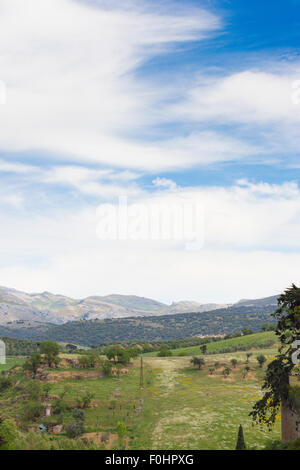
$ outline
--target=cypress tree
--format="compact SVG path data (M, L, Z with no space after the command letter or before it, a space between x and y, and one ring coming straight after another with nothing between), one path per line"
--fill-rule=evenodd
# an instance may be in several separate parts
M236 446L236 450L246 450L246 443L245 445L243 430L242 425L239 426L238 437Z

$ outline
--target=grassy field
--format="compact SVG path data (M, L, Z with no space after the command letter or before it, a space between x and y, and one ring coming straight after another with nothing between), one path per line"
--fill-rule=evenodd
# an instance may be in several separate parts
M256 355L264 353L270 362L276 353L277 349L255 350L250 362L251 370L246 378L242 379L242 370L245 364L246 354L241 352L223 355L206 356L206 364L203 370L195 370L190 363L190 357L178 358L144 358L144 389L139 389L140 371L138 360L128 373L118 380L111 378L80 380L65 378L55 384L51 393L58 394L67 388L66 400L74 405L78 397L87 391L94 392L93 407L86 410L86 429L88 433L103 432L114 432L117 422L122 421L127 425L131 449L234 449L236 442L238 426L243 425L247 445L252 448L263 448L269 439L280 439L280 425L279 420L272 432L252 425L252 419L248 416L254 402L261 397L261 385L263 370L259 369L256 360ZM235 358L241 362L226 380L221 373L225 364L230 365L231 358ZM217 362L222 363L213 375L209 375L209 367ZM66 422L70 421L70 416L66 416Z
M24 361L23 359L15 358L11 357L6 359L6 364L0 364L0 373L1 375L1 371L5 371L11 369L13 366L22 364Z
M212 353L227 347L241 345L243 346L248 345L251 347L252 344L255 348L256 343L262 343L273 340L276 341L276 336L274 332L263 332L260 333L218 341L207 344L207 352ZM178 356L182 354L186 354L188 356L197 355L201 355L200 346L190 346L192 347L184 348L172 349L172 356ZM157 356L157 352L144 353L144 357L153 357Z
M239 423L243 425L246 443L249 448L262 449L269 440L280 439L280 415L272 432L253 425L249 414L255 401L261 397L261 385L265 369L259 369L256 359L257 354L264 354L270 362L278 351L275 347L264 350L253 350L249 363L250 371L244 379L242 372L245 366L246 352L237 352L225 354L213 354L204 356L206 363L203 370L196 370L190 363L191 357L143 357L144 368L143 377L144 386L140 388L140 361L139 357L128 369L128 374L121 375L119 379L115 377L99 378L87 378L95 371L77 370L75 378L70 376L72 372L59 369L50 373L52 401L64 391L64 398L70 406L76 406L77 399L87 392L92 392L94 397L90 407L85 410L86 420L86 436L93 438L102 432L114 434L119 420L127 425L130 449L166 449L172 450L209 449L214 450L235 448ZM0 406L6 410L6 414L18 420L22 412L22 402L16 399L15 389L0 396ZM58 417L36 419L35 424L53 422ZM231 374L226 378L221 374L225 364L231 367ZM64 418L64 426L72 420L71 411L66 411ZM234 369L230 363L234 357L239 363ZM216 369L213 373L208 369L219 363ZM64 434L54 437L63 440ZM110 448L119 448L117 442ZM14 398L10 405L10 392Z

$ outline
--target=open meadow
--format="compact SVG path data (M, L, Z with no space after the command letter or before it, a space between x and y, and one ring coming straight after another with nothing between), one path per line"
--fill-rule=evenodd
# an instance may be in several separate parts
M50 438L58 442L66 437L65 428L73 419L71 415L88 394L92 397L88 406L84 407L85 421L85 434L80 437L102 449L120 449L120 444L116 430L119 422L126 426L125 448L136 449L164 449L168 450L211 449L235 449L238 427L242 423L247 447L252 449L263 449L268 441L280 439L280 415L272 431L265 427L253 426L249 413L255 401L262 396L261 385L267 363L260 369L256 357L263 354L268 362L272 360L277 352L276 346L270 348L221 354L208 354L203 356L205 363L201 370L191 364L191 356L153 357L149 355L143 355L143 367L141 375L141 357L137 358L117 376L105 377L100 369L75 370L62 365L55 369L50 369L47 380L50 390L48 397L42 402L52 405L51 416L47 417L42 413L40 418L31 419L22 417L27 403L22 397L29 381L16 369L16 381L17 386L0 394L0 403L2 414L16 422L23 431L33 430L39 425L63 425L61 431ZM55 407L60 399L66 404L62 413L55 413ZM17 360L10 359L4 368L16 364ZM62 359L77 357L73 354L63 354ZM228 375L224 374L225 368L229 368ZM199 347L195 347L194 354L199 351ZM252 353L247 363L247 354ZM217 343L209 345L216 347Z

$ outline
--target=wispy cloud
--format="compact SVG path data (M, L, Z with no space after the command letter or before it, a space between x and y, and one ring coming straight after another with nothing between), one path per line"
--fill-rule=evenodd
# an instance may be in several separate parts
M7 151L43 151L75 161L93 161L122 167L155 168L163 166L158 161L169 160L167 152L160 146L142 145L125 135L143 126L155 123L157 118L155 109L161 95L161 90L136 77L135 72L145 61L158 54L165 53L177 43L200 39L220 28L220 18L202 9L186 8L184 13L161 13L161 9L152 8L150 3L140 2L140 9L124 8L120 2L113 2L110 6L105 2L97 2L97 6L72 0L45 0L41 3L31 0L1 0L1 24L0 59L1 79L7 83L7 104L1 108L0 117L1 132L0 139L0 149Z

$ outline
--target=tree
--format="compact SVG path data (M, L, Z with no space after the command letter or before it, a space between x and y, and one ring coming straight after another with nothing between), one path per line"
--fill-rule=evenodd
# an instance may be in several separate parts
M98 360L97 355L93 353L87 353L89 354L81 355L79 358L80 367L86 369L95 368Z
M242 334L243 336L248 335L250 335L254 333L253 330L250 329L246 327L245 326L242 330Z
M57 366L59 360L58 356L60 351L59 346L55 343L51 341L49 341L41 343L40 349L41 355L42 353L45 357L46 362L47 362L49 367Z
M234 358L232 360L231 358L231 363L234 368L236 368L237 364L238 364L238 360Z
M247 366L243 369L242 374L243 379L245 379L248 374L249 371L251 370L249 366Z
M23 365L23 369L31 372L34 378L35 378L37 371L41 364L41 355L37 353L33 353L25 362Z
M84 424L83 421L78 420L70 423L66 426L66 430L67 436L73 438L77 438L85 432Z
M225 366L222 372L222 373L224 377L225 378L226 378L230 375L231 371L231 369L227 366Z
M200 349L202 353L202 354L206 354L207 350L207 345L205 344L201 346Z
M104 362L102 367L104 374L106 377L110 377L112 373L112 363L108 360Z
M129 354L130 358L134 358L138 357L138 356L140 352L139 348L135 347L132 347L127 350L127 351Z
M88 407L90 404L95 395L94 393L87 391L82 397L78 397L77 400L78 406L82 408L88 408Z
M190 362L196 367L198 367L199 370L203 368L202 367L205 365L205 361L204 359L200 357L201 358L197 357L193 357Z
M34 401L30 401L24 406L23 413L23 419L26 421L31 421L41 416L44 410L44 409L43 405L39 402Z
M40 399L42 394L42 384L38 381L36 381L32 380L28 385L26 388L26 389L29 394L29 398L32 400L36 401Z
M73 418L77 421L81 421L84 422L85 420L85 416L84 411L83 411L79 409L74 409L72 413Z
M236 450L246 450L246 443L245 445L243 430L242 425L240 425L239 428L237 442L236 446Z
M254 421L261 424L265 423L271 428L275 422L277 414L282 402L288 403L290 407L292 406L289 400L289 378L294 366L292 359L293 345L294 341L300 338L300 289L294 283L292 286L284 291L278 299L278 308L272 316L277 320L276 334L280 341L281 345L279 349L279 353L273 361L268 365L264 382L262 388L265 392L263 398L256 402L250 415Z
M48 382L44 384L43 389L46 399L48 397L51 390L53 386L53 384L52 384Z
M172 351L168 349L164 348L163 348L157 353L157 357L168 357L172 356Z
M257 355L257 360L259 364L259 367L262 368L264 364L267 360L265 356L263 355L259 355L258 357Z
M254 354L250 352L249 352L247 353L246 354L246 358L247 356L246 363L247 365L249 362L250 357Z
M274 324L263 324L261 328L261 329L263 332L270 331L275 331L276 329L276 325Z
M11 378L3 376L5 377L0 377L0 394L3 391L7 390L12 384Z
M110 346L105 352L105 354L108 359L109 360L113 360L116 365L117 361L118 355L120 351L120 347L118 346Z
M116 431L119 437L119 444L121 448L124 444L124 438L127 433L127 429L125 424L122 422L118 422L116 429Z

